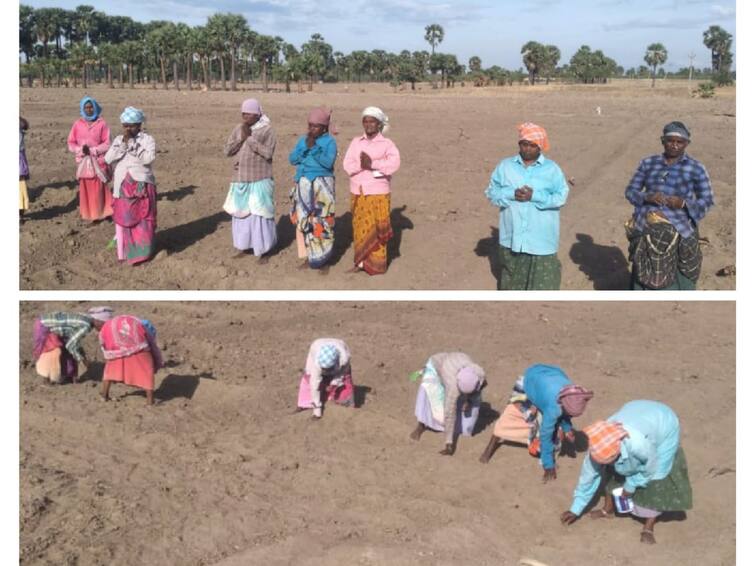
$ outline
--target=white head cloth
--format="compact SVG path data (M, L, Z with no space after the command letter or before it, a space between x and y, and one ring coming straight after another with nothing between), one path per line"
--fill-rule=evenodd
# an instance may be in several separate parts
M371 106L364 109L362 113L362 118L369 116L374 118L381 122L381 132L386 133L389 129L389 119L387 115L378 107Z

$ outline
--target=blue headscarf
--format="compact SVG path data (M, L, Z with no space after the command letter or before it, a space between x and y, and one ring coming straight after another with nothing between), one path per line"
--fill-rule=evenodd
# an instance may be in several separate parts
M99 116L101 112L101 108L95 99L89 96L86 96L81 99L80 104L80 113L83 119L91 122L96 120ZM94 112L92 116L87 115L84 109L84 107L87 102L91 103L94 109Z
M120 117L121 124L133 124L142 123L145 121L145 117L143 111L139 109L130 106L126 107Z

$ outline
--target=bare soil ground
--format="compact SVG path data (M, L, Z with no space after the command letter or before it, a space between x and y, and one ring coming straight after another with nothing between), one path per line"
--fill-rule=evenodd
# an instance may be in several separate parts
M114 401L102 403L97 392L103 364L94 362L83 384L48 387L33 371L30 338L34 316L55 309L81 310L91 305L76 303L22 303L20 361L20 544L22 565L217 565L282 564L514 565L526 557L550 565L729 565L735 563L735 306L733 302L677 303L385 303L381 304L199 303L113 303L116 310L149 317L155 324L168 366L156 378L158 406L146 407L141 393L114 385ZM559 523L559 514L569 506L583 456L559 459L557 482L542 485L540 465L522 448L502 446L487 466L477 462L514 380L529 364L558 363L577 382L597 392L584 415L575 421L578 428L609 415L631 399L646 398L666 401L679 415L694 494L694 508L685 519L659 522L655 547L639 544L641 525L629 517L598 522L584 517L568 529ZM441 457L442 435L428 433L417 443L410 440L416 388L406 377L435 351L465 350L488 371L489 381L477 436L461 439L454 457ZM358 409L326 406L324 419L313 423L308 412L294 414L298 378L310 340L327 334L343 337L352 347L354 377L361 405ZM84 347L94 361L97 339L88 336Z
M734 289L736 278L715 276L718 270L735 262L735 95L733 88L719 90L716 99L690 99L685 82L661 81L653 91L645 81L626 81L610 85L432 89L395 92L387 85L316 85L313 93L201 92L91 88L89 92L102 103L106 121L119 133L118 117L124 105L135 105L147 111L147 129L156 139L159 151L155 166L159 193L157 258L137 269L118 264L114 251L104 249L114 230L110 223L89 227L79 221L74 163L64 141L77 114L82 89L20 89L21 112L32 124L27 143L31 169L32 210L21 230L20 288L25 289L314 289L495 289L493 253L497 244L497 211L482 194L497 163L516 152L516 124L528 120L542 124L549 132L553 148L550 155L576 183L562 212L560 258L563 264L562 289L626 289L628 277L623 223L632 212L623 192L640 159L660 151L659 135L665 122L682 119L694 132L689 153L706 164L712 180L717 204L701 224L701 236L708 239L699 289ZM247 96L259 97L273 121L279 140L274 169L280 247L268 265L258 267L251 258L232 260L230 217L221 210L229 180L230 161L221 154L224 141L239 119L239 103ZM390 244L391 267L385 276L346 273L352 258L348 184L340 164L350 139L361 132L360 111L367 105L379 105L389 114L393 127L389 135L401 150L403 166L393 180L392 217L396 237ZM288 192L293 183L287 156L305 127L307 110L322 103L334 108L334 119L340 128L337 173L337 250L335 264L325 278L313 271L298 271L293 229L288 219Z

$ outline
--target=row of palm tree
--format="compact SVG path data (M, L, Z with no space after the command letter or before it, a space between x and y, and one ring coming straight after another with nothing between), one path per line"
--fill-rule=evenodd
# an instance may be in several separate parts
M260 81L267 92L271 80L284 83L288 91L292 82L308 82L310 90L314 81L388 81L394 84L409 82L414 90L416 83L431 78L434 86L451 86L459 79L470 79L476 84L510 84L527 76L531 85L539 78L569 78L584 82L604 82L610 77L622 75L623 69L599 50L593 52L588 45L581 47L566 66L557 67L561 54L558 47L529 41L521 49L526 76L522 69L511 71L495 66L483 70L481 58L473 55L465 66L454 55L435 52L446 36L440 24L426 25L424 38L430 46L430 51L392 53L381 50L357 50L347 54L334 50L321 34L315 34L298 49L280 37L261 34L251 29L243 15L228 13L214 13L203 26L194 26L166 21L137 22L125 16L110 16L85 5L69 10L58 8L35 8L20 5L20 50L22 58L21 73L30 87L36 77L42 86L60 85L72 77L75 86L81 81L85 87L92 80L105 82L111 87L148 83L156 89L159 83L165 88L215 88L237 90L239 82ZM713 69L728 69L731 64L731 36L724 30L713 25L705 34L704 42L713 52ZM660 43L647 47L645 60L652 69L654 80L658 67L666 61L667 51Z

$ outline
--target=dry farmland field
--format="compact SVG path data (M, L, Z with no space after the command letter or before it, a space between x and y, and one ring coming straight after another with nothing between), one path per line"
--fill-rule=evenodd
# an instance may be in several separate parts
M154 166L159 188L157 254L152 262L135 268L118 264L114 251L105 248L113 233L113 224L85 225L79 219L74 163L64 141L77 114L82 89L20 89L21 113L31 124L26 146L31 168L31 210L20 230L20 285L22 289L495 289L493 253L497 243L497 211L482 194L495 164L516 151L516 125L524 120L539 123L548 130L552 146L551 156L575 182L561 216L560 258L563 265L562 289L626 289L628 280L624 223L632 212L623 192L640 159L660 150L661 126L672 120L682 120L692 129L693 141L688 153L705 163L713 182L716 204L700 226L705 261L698 289L734 289L735 277L715 275L720 269L735 264L735 93L733 87L720 90L714 99L690 98L685 81L660 81L654 90L645 81L619 81L608 85L475 88L469 86L443 90L396 91L387 85L315 85L313 92L210 92L92 87L88 92L102 103L104 116L117 135L120 110L127 105L141 107L147 114L146 130L155 137L159 152ZM279 246L269 263L258 267L252 258L232 259L230 217L221 210L230 177L230 161L221 154L225 139L239 119L240 102L247 96L259 97L279 136L274 166ZM390 268L385 276L346 273L352 258L348 184L339 164L351 138L361 133L360 110L367 105L379 105L389 114L393 128L389 134L402 152L402 167L393 179L392 222L396 236L389 246ZM298 270L293 228L288 219L288 193L294 178L287 156L305 127L308 109L324 104L332 107L338 129L336 257L328 275Z
M735 310L733 302L383 303L310 304L305 318L300 303L113 303L116 311L149 317L155 324L167 367L156 374L156 406L146 407L142 393L114 384L111 403L101 402L97 390L103 369L94 334L83 342L92 362L81 383L49 387L34 373L30 338L35 315L55 309L82 310L90 304L20 303L20 548L22 565L272 565L516 565L525 557L550 566L727 565L735 563ZM585 517L568 528L560 525L559 514L569 506L584 454L558 459L558 480L543 486L539 463L523 448L502 445L487 466L477 462L515 380L529 364L558 363L577 382L596 392L584 415L574 421L577 428L609 416L628 400L640 398L663 400L678 413L694 497L693 510L657 524L655 547L639 544L641 523L627 517L598 521ZM407 377L435 351L464 350L486 369L488 380L476 436L461 439L454 457L442 457L443 435L427 432L418 443L409 439L417 387ZM308 412L295 413L298 378L311 340L326 334L342 337L351 345L358 409L326 405L324 419L313 423Z

